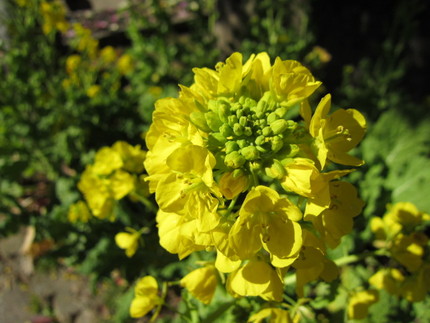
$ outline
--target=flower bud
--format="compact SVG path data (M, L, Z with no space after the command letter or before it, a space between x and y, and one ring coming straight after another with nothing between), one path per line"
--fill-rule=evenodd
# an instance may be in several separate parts
M233 130L228 124L224 123L221 127L220 125L219 132L226 138L233 135Z
M276 159L274 159L273 162L270 167L267 167L264 169L267 176L268 176L275 179L282 179L286 174L285 168L284 167L280 161Z
M224 161L224 162L227 167L235 168L239 168L242 166L243 166L246 161L245 157L240 154L239 152L235 151L233 151L225 156Z
M271 144L271 150L274 152L278 152L283 146L283 141L281 137L279 136L274 136L276 137L272 137Z
M260 153L259 152L256 148L255 146L248 146L241 149L240 152L247 160L255 160L259 158L260 157Z
M237 170L230 172L224 173L220 180L219 186L222 194L228 199L232 199L247 189L249 181L248 178L242 170L241 175L235 176L236 172L241 170Z
M270 127L274 134L280 134L284 132L288 127L288 123L287 120L283 119L279 119L270 124Z
M225 143L226 153L228 154L234 151L238 151L239 149L239 147L235 141L229 141Z
M236 122L233 126L233 131L236 136L241 136L242 134L243 136L244 128L241 124L237 123Z

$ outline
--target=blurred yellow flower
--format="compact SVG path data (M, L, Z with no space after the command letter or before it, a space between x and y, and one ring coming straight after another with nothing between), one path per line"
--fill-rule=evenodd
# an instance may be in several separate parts
M373 304L377 303L379 299L379 295L378 291L374 290L365 290L367 291L362 291L354 293L349 300L348 307L347 312L348 310L348 317L351 319L363 319L367 317L368 313L368 308Z
M122 75L126 75L132 72L134 67L134 65L132 57L128 54L123 54L118 58L117 65L118 70Z
M158 286L157 282L154 277L150 276L146 276L140 279L139 279L135 287L135 295L132 301L130 308L130 317L136 318L143 317L155 307L162 305L162 299L158 295Z
M132 228L126 228L126 232L121 232L115 235L115 241L118 247L125 250L127 257L132 257L135 253L138 247L139 241L141 234L141 232L136 230Z
M193 271L182 278L180 282L181 286L186 288L193 296L205 304L209 304L211 301L215 292L218 280L217 279L217 272L216 268L212 265L207 265Z
M73 223L78 222L82 222L87 223L90 218L90 212L87 205L84 201L77 201L76 203L72 204L69 208L68 214L68 218L69 222Z
M289 311L281 309L282 308L275 308L271 307L273 308L265 308L254 314L250 317L249 316L248 322L251 323L259 323L263 322L274 323L293 323L293 320L291 319Z
M96 84L92 84L86 91L86 93L89 98L93 98L97 96L100 92L101 90L101 86Z

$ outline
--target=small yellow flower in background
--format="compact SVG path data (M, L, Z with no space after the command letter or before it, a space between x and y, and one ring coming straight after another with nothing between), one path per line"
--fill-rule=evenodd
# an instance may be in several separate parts
M99 54L100 56L100 58L104 64L109 64L115 62L116 58L117 60L117 55L115 49L111 46L107 46L101 49Z
M85 53L91 58L95 58L98 52L98 48L99 42L92 35L90 29L86 28L79 23L73 23L72 27L76 35L74 39L75 46L76 50L81 53Z
M93 98L97 96L100 92L101 90L101 86L96 84L93 84L95 85L91 85L86 91L86 94L89 98Z
M43 20L42 29L45 35L57 30L61 32L65 32L69 27L69 25L65 18L65 9L61 2L57 1L50 2L42 1L40 5L40 10Z
M150 276L146 276L140 279L139 279L135 287L135 295L132 301L130 308L130 316L134 318L138 318L144 316L154 308L162 304L162 299L158 295L158 286L157 282L154 277Z
M218 280L217 277L217 272L216 268L212 265L208 265L204 267L200 268L193 271L182 278L180 282L181 286L186 288L193 296L205 304L209 304L211 301L215 292Z
M134 66L132 57L128 54L124 54L120 56L117 62L117 66L118 70L122 75L126 75L133 71Z
M69 222L73 223L78 222L82 222L86 223L90 219L91 215L87 205L84 201L78 201L70 206L68 214L68 218Z
M118 247L125 250L127 257L132 257L135 253L138 247L140 238L142 233L132 228L126 228L126 232L121 232L115 235L115 241Z
M82 61L82 57L79 55L74 54L76 55L71 55L67 57L66 62L66 70L68 74L73 74L77 69L81 63Z
M363 291L357 292L352 295L349 300L348 307L347 312L348 310L348 317L351 319L362 319L366 318L368 314L368 310L371 305L377 303L379 299L379 295L378 291L374 290L367 290Z
M391 260L390 267L378 270L370 279L369 282L378 289L384 289L391 294L395 295L399 295L411 302L417 302L423 300L430 289L430 263L426 255L426 251L430 238L424 228L421 224L429 220L429 215L418 210L412 203L406 202L399 202L393 205L389 205L387 213L381 218L373 218L371 224L371 230L374 232L376 240L374 244L378 248L384 248Z
M143 163L145 159L146 155L146 151L142 150L140 145L133 146L123 141L118 141L111 147L114 151L118 152L123 162L122 166L125 170L130 172L141 173L144 169L144 165Z
M132 193L134 201L139 200L140 193L143 197L148 195L147 185L141 182L144 169L143 164L146 154L139 145L134 146L122 141L118 141L111 147L102 147L95 155L95 159L93 164L86 167L78 184L78 188L83 194L92 214L97 217L103 219L115 219L114 208L116 202Z
M266 322L266 320L270 323L293 323L293 320L291 319L289 311L281 309L282 308L265 308L249 317L248 322L251 323L257 323Z

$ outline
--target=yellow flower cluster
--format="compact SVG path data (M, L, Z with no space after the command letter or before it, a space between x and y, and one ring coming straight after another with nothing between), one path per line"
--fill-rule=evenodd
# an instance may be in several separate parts
M69 25L65 17L66 9L60 1L42 1L40 4L40 12L42 16L42 27L43 33L47 35L55 31L65 32L69 29Z
M241 53L234 53L224 62L217 63L215 70L207 68L194 68L195 82L190 87L182 86L178 98L165 98L156 102L152 123L146 137L148 152L145 162L150 190L154 192L159 208L157 219L161 246L181 259L196 251L203 250L216 250L215 266L192 278L192 285L207 283L207 296L198 291L195 296L207 304L213 286L207 276L228 275L225 286L232 296L258 296L268 301L282 301L284 275L293 267L297 275L297 293L302 297L304 283L320 278L329 281L337 277L337 267L326 255L326 246L336 247L343 236L352 230L353 217L359 214L364 206L352 184L337 179L350 173L352 169L327 171L333 163L349 166L359 166L364 162L348 154L363 138L367 126L364 117L355 109L339 109L330 114L330 95L324 96L313 113L307 98L320 86L308 69L296 61L277 58L273 64L266 52L253 55L243 64ZM187 289L191 282L186 279L183 284Z
M375 246L386 249L390 258L395 262L390 266L379 270L369 280L372 285L379 289L384 289L392 294L401 296L412 302L422 301L430 290L430 281L429 238L428 233L424 229L424 223L430 221L430 215L419 211L416 206L408 202L400 202L390 207L390 208L383 218L376 217L371 220L371 228L375 235Z
M94 163L86 167L78 184L78 189L81 191L90 210L92 215L101 219L115 219L115 203L127 195L131 198L135 198L148 195L147 186L143 178L147 175L142 174L144 168L143 164L146 154L139 146L132 146L127 143L122 141L118 141L111 147L104 147L96 153ZM77 219L83 220L83 215L77 216L75 211L83 208L81 201L77 201L69 210L69 220L73 222Z

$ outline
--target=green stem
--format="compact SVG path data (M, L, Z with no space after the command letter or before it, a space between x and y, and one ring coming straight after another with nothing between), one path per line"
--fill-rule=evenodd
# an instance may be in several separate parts
M140 202L148 209L152 212L155 213L157 213L158 209L150 200L145 197L138 194L136 192L132 192L131 194L130 192L130 196L137 199Z

